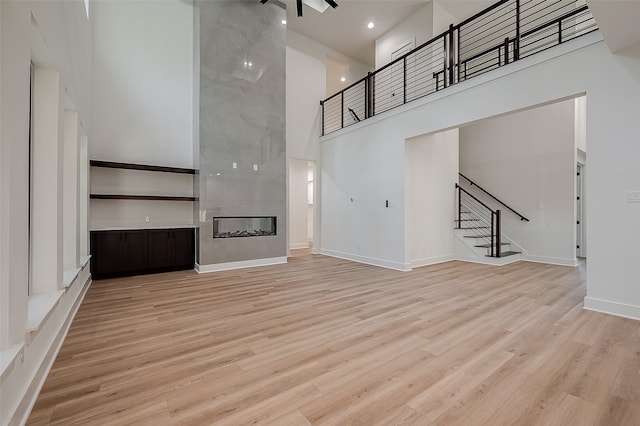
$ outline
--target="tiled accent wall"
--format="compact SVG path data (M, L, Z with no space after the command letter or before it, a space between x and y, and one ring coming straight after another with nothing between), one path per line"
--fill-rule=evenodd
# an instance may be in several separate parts
M286 16L285 11L278 2L260 3L261 2L229 1L199 1L194 16L199 17L199 25L195 25L199 42L194 57L198 58L199 90L199 134L196 146L199 151L199 201L196 205L199 225L199 264L203 265L271 258L286 256L286 216L285 71L285 26L281 22ZM213 216L277 216L278 235L253 238L212 239L212 220Z

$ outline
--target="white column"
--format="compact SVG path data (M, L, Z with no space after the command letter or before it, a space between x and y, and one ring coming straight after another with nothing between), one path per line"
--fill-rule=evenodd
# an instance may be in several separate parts
M33 85L32 152L31 165L32 169L31 232L31 294L52 293L61 288L63 271L62 264L63 249L62 238L62 202L62 171L60 165L62 158L61 115L59 111L60 98L59 73L55 70L35 68Z
M78 139L78 113L74 111L65 111L64 116L64 144L63 177L64 184L63 191L63 235L64 253L63 258L65 270L75 270L79 264L78 251L79 242L78 237L78 225L79 208L78 197L79 193L78 180L78 152L79 148Z
M88 146L88 139L86 134L80 137L79 160L79 189L78 193L79 207L79 249L78 253L82 262L88 255L89 251L88 240L88 223L89 213L88 209L89 199L89 169Z
M28 152L29 124L28 120L29 100L29 46L30 40L29 29L30 15L24 11L25 3L0 1L1 18L0 41L1 48L0 77L0 120L1 124L0 135L1 146L0 151L0 291L0 349L5 349L24 340L24 325L27 319L28 247L28 169L29 165Z

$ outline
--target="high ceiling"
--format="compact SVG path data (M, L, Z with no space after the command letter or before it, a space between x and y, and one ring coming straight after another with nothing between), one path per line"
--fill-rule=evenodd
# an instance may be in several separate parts
M427 4L430 0L336 0L339 5L336 9L328 8L323 14L304 4L302 19L296 16L296 0L285 0L287 7L287 22L288 28L293 30L336 50L371 66L374 64L375 48L375 40L389 30ZM470 16L492 3L492 0L439 0L438 2L450 13L461 20ZM372 30L367 28L368 22L374 22L375 26Z

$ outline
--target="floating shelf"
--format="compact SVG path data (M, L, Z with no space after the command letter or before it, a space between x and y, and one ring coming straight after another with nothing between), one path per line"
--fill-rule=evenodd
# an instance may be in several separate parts
M133 195L111 194L90 194L90 198L93 199L118 200L145 200L168 201L195 201L198 199L195 197L181 196L164 196L142 195Z
M97 160L90 160L90 166L95 167L111 168L124 169L148 171L163 172L175 173L190 174L196 174L197 170L193 169L163 166L148 165L129 163L113 162Z

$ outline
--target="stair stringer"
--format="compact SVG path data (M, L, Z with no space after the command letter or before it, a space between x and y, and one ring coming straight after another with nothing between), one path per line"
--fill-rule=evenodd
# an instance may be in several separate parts
M475 239L471 238L465 238L466 232L464 229L453 229L454 235L454 256L456 260L500 266L516 262L522 260L522 254L517 254L499 258L491 257L487 257L485 248L474 247L475 243ZM521 247L514 243L507 237L503 235L504 241L510 244L513 251L516 246L519 251Z

